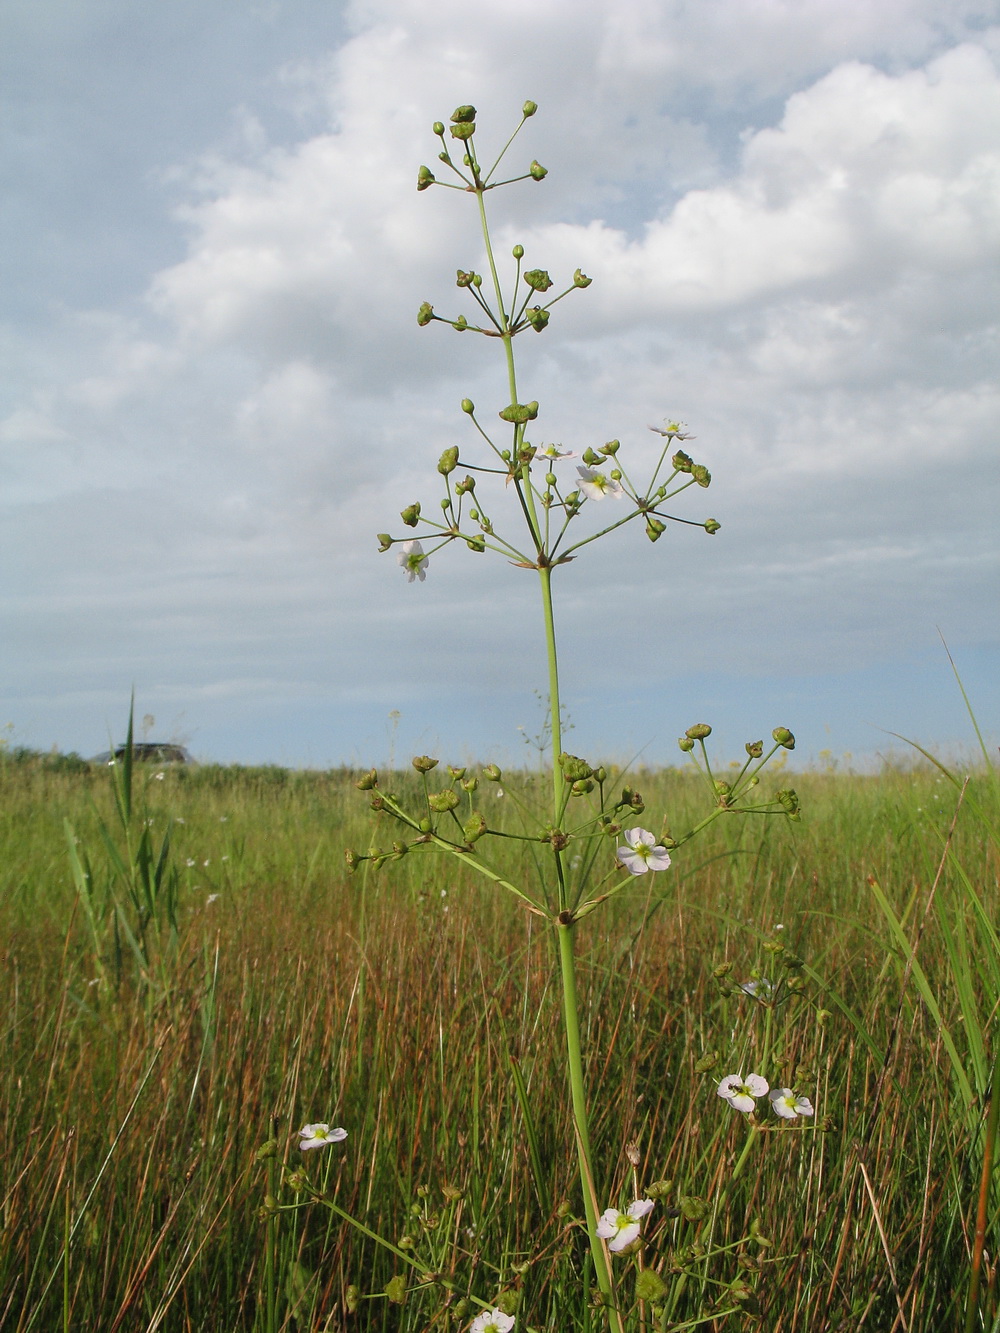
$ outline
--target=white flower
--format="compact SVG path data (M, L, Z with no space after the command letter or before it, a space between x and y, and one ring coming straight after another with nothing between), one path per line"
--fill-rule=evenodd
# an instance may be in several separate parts
M654 834L641 828L634 828L626 831L624 835L628 847L617 847L617 857L622 866L634 875L639 875L652 871L666 870L671 865L671 859L665 847L656 843Z
M781 1117L787 1119L793 1119L799 1116L810 1116L814 1114L814 1109L808 1098L796 1096L790 1088L776 1088L769 1091L769 1097L775 1112Z
M590 499L600 500L607 496L614 498L623 498L624 490L619 482L608 477L604 474L588 467L577 466L577 471L580 477L580 487Z
M755 980L740 984L739 989L749 996L766 1002L773 998L776 988L775 983L764 976Z
M562 459L579 457L578 453L569 451L562 451L557 444L549 444L539 448L536 453L536 457L540 459L546 459L552 461L557 461Z
M507 1314L498 1308L495 1308L491 1311L484 1311L475 1318L470 1326L469 1333L509 1333L515 1323L515 1317Z
M649 429L669 439L687 440L695 437L685 432L686 422L664 418L664 428L649 425Z
M614 1252L619 1252L631 1245L639 1236L641 1228L641 1219L655 1206L652 1199L635 1200L624 1213L614 1208L607 1209L602 1215L597 1224L597 1235L608 1242L608 1248Z
M408 581L413 582L416 578L423 582L426 576L425 571L429 559L424 555L422 545L419 540L411 540L402 544L402 550L397 559L399 565L406 571Z
M762 1076L752 1073L744 1079L741 1074L729 1075L721 1081L717 1090L718 1095L728 1101L733 1108L745 1114L752 1112L755 1107L755 1100L768 1092L769 1084Z
M332 1128L326 1123L306 1124L298 1133L300 1140L298 1146L303 1151L319 1148L332 1143L343 1141L347 1136L347 1131L342 1128Z

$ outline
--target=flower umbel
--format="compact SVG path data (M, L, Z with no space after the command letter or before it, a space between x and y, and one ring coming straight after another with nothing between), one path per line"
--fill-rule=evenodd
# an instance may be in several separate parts
M332 1143L343 1141L347 1136L347 1131L342 1128L332 1128L326 1123L315 1123L306 1125L298 1131L300 1141L298 1145L301 1150L305 1151L326 1146Z
M640 875L651 871L663 871L671 865L671 859L665 847L656 843L654 834L641 828L634 828L626 831L624 835L627 847L617 847L617 857L622 866L634 875Z
M603 1213L597 1224L597 1235L608 1242L608 1248L613 1252L620 1252L629 1246L638 1238L641 1228L641 1220L654 1206L654 1200L650 1199L636 1200L625 1213L611 1207Z
M791 1120L800 1116L810 1116L814 1114L814 1108L808 1098L797 1096L790 1088L777 1088L771 1090L768 1095L774 1110L780 1117Z
M578 466L577 471L580 478L580 489L590 498L594 500L600 500L608 496L612 498L622 498L625 493L620 483L600 472L588 467Z
M426 576L425 572L428 561L428 557L424 554L422 545L419 540L411 540L403 543L401 554L397 557L399 565L406 571L408 581L413 582L416 578L423 582Z
M717 1090L718 1095L729 1102L733 1108L745 1114L752 1112L755 1107L755 1100L768 1092L770 1086L765 1078L752 1072L745 1080L741 1074L729 1075L721 1081Z
M515 1323L515 1317L507 1314L498 1308L495 1308L491 1311L484 1311L475 1318L470 1326L469 1333L509 1333Z

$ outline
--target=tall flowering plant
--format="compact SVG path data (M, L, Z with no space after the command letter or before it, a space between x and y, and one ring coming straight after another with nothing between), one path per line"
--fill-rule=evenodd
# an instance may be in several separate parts
M470 441L446 447L436 463L444 494L431 512L415 500L400 512L406 534L379 533L381 551L394 551L407 580L424 582L435 559L451 546L500 557L537 582L547 659L551 794L542 813L524 809L525 831L514 835L493 825L478 796L483 784L500 784L504 775L494 763L474 772L425 755L411 761L422 781L416 803L396 797L373 768L358 783L376 811L393 823L399 835L390 845L346 853L352 871L366 861L377 867L412 852L443 852L514 897L548 926L555 939L562 985L563 1035L588 1236L601 1301L613 1333L624 1329L613 1278L611 1254L633 1246L652 1200L637 1200L625 1212L601 1207L603 1182L591 1149L575 967L575 937L582 919L647 873L664 873L691 838L717 819L745 811L796 818L799 804L789 789L762 800L757 790L762 768L777 751L795 747L791 731L778 727L768 748L760 741L748 743L742 769L723 780L714 775L705 744L712 728L693 724L678 743L704 774L710 799L705 815L694 827L674 837L663 818L650 820L640 794L629 786L613 789L605 766L563 751L560 676L552 586L559 570L610 533L631 524L656 544L673 524L715 535L721 525L712 517L687 517L674 511L686 491L698 496L711 485L711 472L683 448L693 437L679 419L652 428L663 441L647 476L637 477L621 440L583 442L576 451L538 439L539 402L520 390L514 345L521 334L546 332L557 303L592 284L579 268L560 286L543 267L528 267L523 246L515 245L502 272L492 241L486 203L491 191L523 181L539 183L548 173L538 161L506 178L500 170L520 130L538 109L528 100L517 128L488 167L479 156L475 107L466 104L435 126L441 179L426 165L418 171L417 189L448 188L474 202L483 245L482 271L458 269L456 285L465 304L462 313L443 315L424 302L416 318L421 327L439 324L492 339L505 360L507 401L483 416L468 397L461 402ZM490 857L491 840L500 835L536 845L535 876L522 882L501 871ZM660 831L637 824L641 816Z

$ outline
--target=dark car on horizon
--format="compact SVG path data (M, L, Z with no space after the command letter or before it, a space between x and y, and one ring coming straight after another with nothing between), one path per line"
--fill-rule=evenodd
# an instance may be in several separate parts
M134 762L162 765L193 765L195 761L189 752L180 744L142 741L132 743L132 758ZM89 761L94 764L110 765L121 761L125 756L127 746L121 745L113 751L107 751L95 756Z

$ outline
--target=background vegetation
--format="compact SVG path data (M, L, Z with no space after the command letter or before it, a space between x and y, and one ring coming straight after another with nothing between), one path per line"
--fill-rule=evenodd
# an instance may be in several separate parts
M201 767L119 773L19 751L0 760L2 982L0 1112L0 1325L13 1330L410 1329L465 1327L475 1311L460 1296L518 1301L525 1328L594 1328L559 1027L557 962L531 915L436 857L415 852L375 873L347 875L342 850L370 845L373 818L350 773ZM975 1241L1000 981L996 781L990 771L954 778L931 766L870 776L797 774L802 820L721 820L666 873L648 876L581 925L581 985L599 1187L611 1204L669 1180L651 1219L645 1260L669 1282L665 1327L745 1328L759 1318L773 1331L961 1328L973 1267L982 1275L975 1327L996 1328L997 1206L987 1198L981 1263ZM714 1094L721 1075L748 1071L765 1055L771 1084L792 1083L815 1103L815 1120L769 1126L738 1179L730 1179L748 1124ZM300 1167L341 1206L458 1286L425 1283L394 1254L369 1242L319 1204L276 1214L264 1200L306 1201L281 1166ZM695 776L664 770L629 774L653 818L680 830L705 807ZM345 1126L347 1143L301 1158L293 1133L310 1120ZM802 985L770 1009L737 988L759 974ZM383 1294L401 1273L408 1291L403 1304ZM637 1180L624 1150L638 1144ZM278 1155L257 1159L273 1134ZM705 1261L701 1246L732 1248Z

